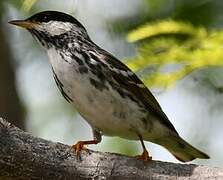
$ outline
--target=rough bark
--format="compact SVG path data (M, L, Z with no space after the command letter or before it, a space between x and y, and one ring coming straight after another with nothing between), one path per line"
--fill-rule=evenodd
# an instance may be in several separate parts
M193 164L179 164L156 161L145 163L140 160L126 156L108 153L96 152L90 150L82 152L79 159L72 150L70 146L59 143L48 141L40 138L34 137L28 133L21 130L2 119L0 119L0 179L8 180L9 179L45 179L50 180L65 179L69 180L70 179L74 180L79 179L121 179L119 180L128 179L157 179L161 180L172 179L189 180L196 179L223 179L223 169L204 166L200 166Z

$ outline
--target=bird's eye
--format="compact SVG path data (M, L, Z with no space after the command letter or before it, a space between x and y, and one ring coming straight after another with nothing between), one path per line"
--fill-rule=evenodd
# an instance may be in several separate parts
M44 21L47 21L48 19L47 15L46 17L45 15L43 18Z

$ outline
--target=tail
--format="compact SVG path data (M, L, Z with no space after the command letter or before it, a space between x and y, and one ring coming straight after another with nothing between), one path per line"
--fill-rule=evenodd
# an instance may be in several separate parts
M169 152L175 156L175 158L179 160L179 161L186 162L191 161L197 158L204 159L209 159L210 157L206 154L197 149L188 143L179 136L178 135L174 136L176 135L165 138L165 140L160 143L159 144L165 147Z

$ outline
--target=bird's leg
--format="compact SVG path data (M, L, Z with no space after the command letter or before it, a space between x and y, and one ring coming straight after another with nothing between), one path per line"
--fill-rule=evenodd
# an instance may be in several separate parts
M152 159L151 155L150 157L148 152L149 151L147 151L143 141L143 139L141 135L138 135L143 148L143 153L140 155L136 157L139 159L141 159L145 161L146 162L153 160Z
M84 149L85 149L84 145L96 144L100 143L102 138L101 137L101 133L97 130L93 129L93 135L94 139L93 140L85 141L78 141L76 144L72 145L72 147L75 151L77 155L80 155L80 152Z

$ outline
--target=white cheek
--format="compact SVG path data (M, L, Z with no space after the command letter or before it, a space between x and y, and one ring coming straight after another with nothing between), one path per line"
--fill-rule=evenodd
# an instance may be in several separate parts
M48 22L38 26L39 27L35 27L39 30L46 31L52 36L59 35L71 30L72 28L72 24L67 22L61 22L53 21L55 22L49 21L51 22Z

